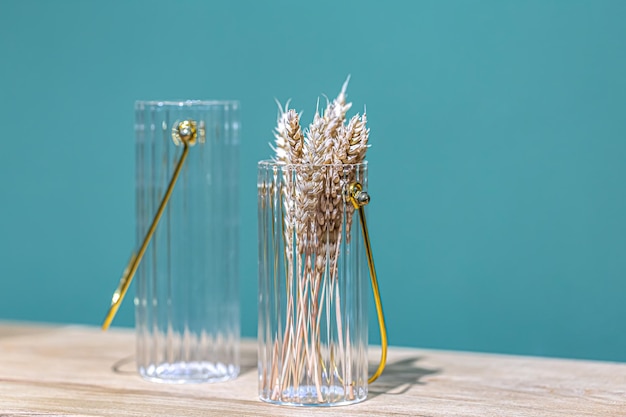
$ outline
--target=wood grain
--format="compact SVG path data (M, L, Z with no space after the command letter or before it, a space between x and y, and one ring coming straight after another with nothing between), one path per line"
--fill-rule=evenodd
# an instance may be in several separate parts
M256 345L251 339L242 342L242 375L234 381L216 384L184 385L166 385L144 381L136 374L133 361L134 334L131 330L113 329L104 334L98 328L75 326L41 326L0 323L0 416L189 416L227 415L246 416L291 416L295 415L352 416L543 416L573 417L578 416L626 416L626 364L398 348L390 348L387 370L378 381L371 385L368 400L360 404L329 409L307 409L275 406L260 402L257 397ZM379 352L373 347L370 352L372 367L376 364Z

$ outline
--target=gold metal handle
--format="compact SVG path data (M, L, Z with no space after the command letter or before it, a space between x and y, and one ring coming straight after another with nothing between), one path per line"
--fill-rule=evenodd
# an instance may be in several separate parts
M189 147L196 143L198 132L196 122L192 120L186 120L181 122L173 129L172 138L176 145L182 144L183 150L180 158L177 163L167 188L145 237L137 253L133 253L129 262L123 274L119 284L112 297L111 304L102 325L102 330L107 330L116 314L135 274L162 215L170 198L189 151Z
M362 185L356 181L349 186L349 198L355 209L358 209L359 215L367 257L372 287L378 319L381 339L381 358L377 369L373 375L367 380L369 384L375 381L382 373L385 367L387 355L388 345L385 320L374 262L372 252L366 219L364 211L364 206L370 202L370 195L362 189Z

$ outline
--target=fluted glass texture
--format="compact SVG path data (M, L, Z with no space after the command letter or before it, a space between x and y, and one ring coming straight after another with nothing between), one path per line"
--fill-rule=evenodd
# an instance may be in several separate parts
M137 347L136 356L138 371L146 379L158 382L187 383L223 381L234 378L239 372L238 233L238 181L239 107L237 102L192 101L172 102L136 102L136 235L138 247L148 230L183 152L183 145L173 140L172 131L184 120L193 120L197 127L197 142L189 147L188 154L168 203L136 274L136 296L135 300Z
M259 393L261 400L277 404L327 406L350 404L365 400L368 391L367 346L367 313L369 278L366 254L357 212L347 198L348 186L357 181L367 188L367 165L278 165L272 162L260 162L258 168L259 300L258 349Z

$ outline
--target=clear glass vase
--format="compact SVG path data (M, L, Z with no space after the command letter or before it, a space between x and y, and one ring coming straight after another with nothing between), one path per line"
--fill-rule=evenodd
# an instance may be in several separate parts
M238 102L194 101L170 102L140 101L135 105L136 125L136 201L137 239L140 244L148 232L183 154L183 147L176 129L184 123L193 128L195 136L189 147L168 201L136 272L136 359L139 374L146 379L158 382L189 383L221 381L234 378L239 373L238 230L238 182L239 106Z
M368 396L368 266L361 229L356 219L356 211L348 199L348 187L356 182L367 188L367 165L284 165L263 161L258 164L259 300L258 348L259 374L259 395L261 400L277 404L323 406L344 405L362 401Z

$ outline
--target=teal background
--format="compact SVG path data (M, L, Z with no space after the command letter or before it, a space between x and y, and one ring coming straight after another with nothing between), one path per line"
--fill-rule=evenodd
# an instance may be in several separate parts
M0 319L100 324L134 243L134 153L133 104L136 99L233 98L242 101L241 209L241 290L243 335L256 334L256 162L269 156L276 111L275 99L291 101L309 123L319 95L335 96L348 73L352 75L348 93L355 113L366 105L371 131L369 220L391 343L396 345L626 361L626 2L622 1L239 1L63 1L1 0L0 9ZM133 326L133 304L128 299L115 323L121 326ZM371 342L380 341L371 315Z

